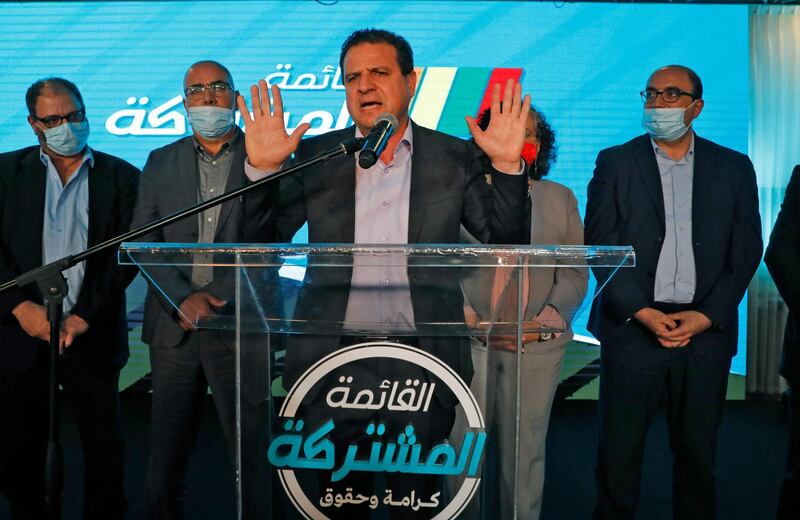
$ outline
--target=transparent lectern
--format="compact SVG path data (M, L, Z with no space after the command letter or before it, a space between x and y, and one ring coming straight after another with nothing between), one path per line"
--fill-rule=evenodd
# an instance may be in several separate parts
M121 246L121 263L138 265L148 282L159 289L162 300L177 311L185 294L173 294L174 286L185 286L200 269L210 274L211 283L202 288L227 302L213 314L197 317L196 327L214 330L237 354L237 441L236 452L237 512L240 519L409 518L523 518L517 505L524 493L516 461L520 460L520 413L532 400L520 392L524 357L565 331L590 300L576 283L576 298L554 299L552 288L569 271L586 274L589 267L607 269L606 281L618 268L635 265L631 247L558 246L388 245L256 245L128 243ZM557 312L542 312L548 305Z

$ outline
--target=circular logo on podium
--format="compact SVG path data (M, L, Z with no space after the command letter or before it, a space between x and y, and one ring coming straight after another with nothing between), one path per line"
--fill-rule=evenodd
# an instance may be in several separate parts
M398 508L413 510L419 518L450 519L461 514L479 487L481 465L486 439L485 423L480 408L469 387L454 369L435 356L419 348L392 342L369 342L342 348L317 361L302 374L290 390L279 412L280 430L269 444L268 459L276 467L283 488L296 509L309 519L323 519L353 511L381 513L381 509L389 513ZM456 404L462 406L464 421L458 432L453 429Z

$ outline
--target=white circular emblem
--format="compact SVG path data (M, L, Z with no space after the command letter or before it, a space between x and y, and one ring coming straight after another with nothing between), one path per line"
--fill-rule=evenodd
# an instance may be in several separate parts
M295 417L305 397L311 389L327 375L338 368L357 361L366 359L387 358L399 360L417 365L437 377L454 395L463 408L468 429L480 431L480 449L476 449L478 460L474 461L473 469L480 460L485 436L485 424L479 407L468 386L454 370L442 361L424 350L403 344L387 342L370 342L349 346L336 351L321 359L303 373L288 393L278 415L284 420L290 420ZM279 469L278 474L284 489L294 505L306 518L315 520L328 519L327 515L307 497L296 477L294 469ZM444 506L433 519L440 520L455 518L462 512L477 490L480 483L480 477L466 475L462 484L449 503ZM293 422L287 422L290 428Z

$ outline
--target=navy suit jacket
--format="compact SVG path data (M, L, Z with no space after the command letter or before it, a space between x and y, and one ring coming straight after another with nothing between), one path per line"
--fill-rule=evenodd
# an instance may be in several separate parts
M800 384L800 164L794 169L785 193L784 201L772 232L765 256L765 262L789 311L783 342L783 356L781 366L781 374L795 384Z
M737 346L738 307L763 253L755 171L748 156L695 136L692 202L692 237L696 271L696 291L690 307L708 316L713 324L712 328L694 338L690 344L694 349L705 349L708 356L719 357L734 356ZM665 232L664 202L658 166L649 135L642 135L624 144L601 151L597 158L594 174L589 184L585 225L586 243L592 245L633 245L636 255L636 267L619 269L593 303L588 329L606 346L623 347L631 345L631 333L644 337L651 334L632 317L638 310L654 305L655 274ZM607 269L593 269L600 288L612 272Z
M46 168L40 158L40 149L38 145L0 155L0 283L42 265L42 239L46 185ZM102 367L122 368L129 355L124 289L135 275L136 270L118 267L116 260L116 250L112 248L88 261L78 299L71 312L89 322L89 330L77 339L64 357ZM118 236L129 229L139 178L139 170L125 161L93 149L94 166L89 173L89 212L88 247ZM30 337L22 329L11 311L27 299L41 304L42 300L35 287L29 286L0 294L0 370L24 371L33 364L38 348L48 348L45 342Z

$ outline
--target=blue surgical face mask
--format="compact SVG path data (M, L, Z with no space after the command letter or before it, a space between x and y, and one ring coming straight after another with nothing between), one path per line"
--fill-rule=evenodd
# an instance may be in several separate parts
M188 119L193 129L202 136L208 139L215 139L223 136L229 132L234 125L234 112L232 108L226 108L213 106L188 107Z
M65 122L58 126L53 128L48 128L44 130L44 136L47 147L59 155L64 156L72 156L78 154L83 150L87 143L89 135L89 125L88 120L76 123Z
M684 114L694 103L694 102L685 108L645 108L642 117L642 126L654 139L667 142L674 141L680 138L688 131L691 123L686 126Z

